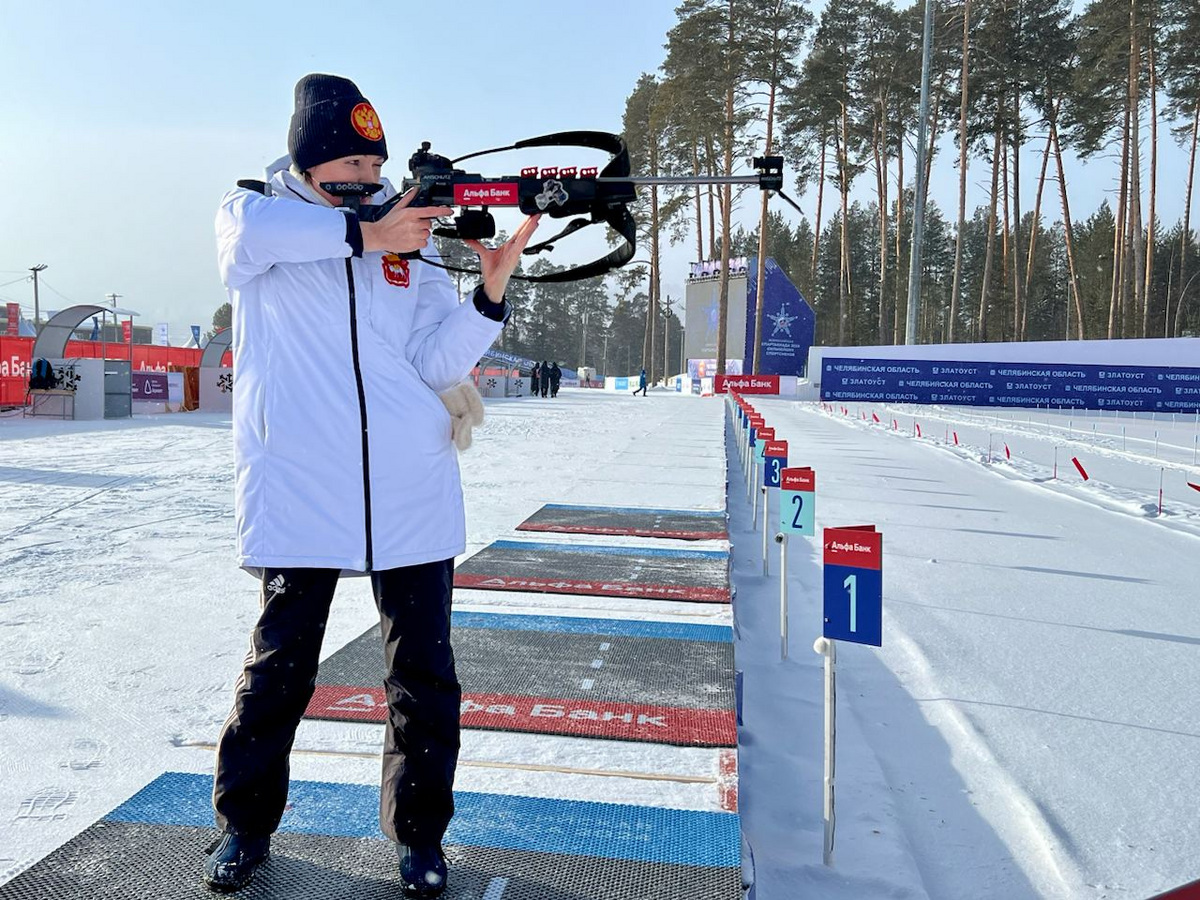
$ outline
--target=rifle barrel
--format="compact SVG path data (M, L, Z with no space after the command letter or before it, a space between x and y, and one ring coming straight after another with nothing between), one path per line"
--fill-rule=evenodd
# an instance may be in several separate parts
M760 185L760 175L748 175L746 176L671 176L649 177L634 176L622 177L597 177L595 180L601 183L622 183L642 186L703 185Z

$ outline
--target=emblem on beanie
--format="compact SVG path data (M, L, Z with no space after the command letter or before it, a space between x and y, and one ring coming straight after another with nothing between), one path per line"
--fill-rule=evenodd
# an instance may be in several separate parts
M387 282L392 285L407 288L410 284L409 261L395 254L385 254L382 258L382 267L384 276Z
M365 101L356 105L351 112L351 121L354 128L361 136L370 140L377 141L383 139L383 130L376 112L370 104Z

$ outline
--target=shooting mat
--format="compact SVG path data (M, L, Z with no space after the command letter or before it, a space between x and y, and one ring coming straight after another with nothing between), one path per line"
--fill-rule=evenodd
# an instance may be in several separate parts
M723 603L730 603L729 554L725 550L653 549L514 541L496 541L459 565L455 570L454 583L456 587L486 590L516 591Z
M740 895L740 835L737 815L474 793L457 793L455 816L445 840L451 873L444 900L644 900L736 900ZM204 851L217 836L211 825L211 777L166 772L121 806L0 888L0 900L212 900L199 878ZM395 851L378 831L378 786L293 781L283 822L272 842L272 856L249 886L235 896L251 900L392 900L400 896Z
M454 613L452 639L463 696L460 721L465 728L544 733L706 747L736 747L736 724L731 629L721 626L636 621L467 613ZM305 714L307 718L383 722L387 716L380 634L373 627L329 657L319 667L317 688Z
M634 536L688 540L723 540L729 538L725 513L717 510L703 511L584 506L560 504L546 504L517 527L517 531Z

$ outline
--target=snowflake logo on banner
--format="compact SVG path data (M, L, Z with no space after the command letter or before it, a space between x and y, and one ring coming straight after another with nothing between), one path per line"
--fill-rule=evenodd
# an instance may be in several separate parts
M77 391L82 376L76 371L74 365L68 365L61 368L59 374L57 384L59 388L73 392Z
M498 385L496 378L489 378L486 383L486 386L490 389L495 389Z
M225 373L218 377L217 385L221 393L231 393L233 389L233 377L232 373Z
M781 310L778 314L768 314L768 318L774 323L773 337L782 331L789 337L791 337L790 325L798 318L794 316L787 315L787 304L783 303Z

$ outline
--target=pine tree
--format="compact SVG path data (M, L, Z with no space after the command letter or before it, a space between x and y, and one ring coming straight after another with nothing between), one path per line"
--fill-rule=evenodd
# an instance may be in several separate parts
M887 309L889 209L889 164L895 138L890 129L897 93L912 84L907 70L909 36L903 27L900 15L892 6L873 0L863 7L863 47L857 82L864 106L858 124L861 140L869 147L876 181L879 240L877 319L877 342L883 345L891 340ZM904 189L900 184L898 194Z
M774 153L777 96L795 83L799 73L794 61L814 20L806 7L806 0L766 0L747 21L742 38L748 77L762 88L767 95L765 116L766 128L764 155ZM762 191L759 232L760 242L753 255L757 257L756 283L762 284L765 270L768 205L768 193ZM758 373L760 368L759 353L762 337L764 291L757 291L757 306L755 312L755 332L752 344L751 372Z
M667 60L663 67L668 79L681 72L694 73L688 77L706 77L721 98L723 114L719 133L710 132L705 141L713 158L719 149L721 160L720 173L726 176L734 174L734 159L739 146L739 127L750 115L746 100L746 56L742 33L749 18L757 13L757 5L749 0L684 0L676 10L679 21L668 35ZM717 372L725 373L728 323L729 244L730 226L734 197L730 185L724 185L721 192L721 275L720 279ZM702 71L696 71L697 59L716 63Z
M639 223L639 242L649 246L649 297L644 345L641 359L652 383L656 378L656 326L661 294L661 238L672 218L686 207L688 197L682 193L651 186L643 190L633 209L635 221ZM627 100L623 123L623 133L629 152L633 174L657 177L662 173L661 161L666 153L667 142L666 113L660 94L660 82L653 75L643 74Z
M803 79L825 91L822 108L836 110L830 133L836 168L836 181L841 201L841 210L838 219L840 230L839 275L837 284L838 310L837 340L840 345L854 341L853 288L850 230L849 195L854 180L862 170L860 131L852 126L852 117L861 107L857 68L862 52L863 0L830 0L820 18L809 61L812 65L806 73L814 77Z
M1191 209L1196 163L1197 141L1200 130L1200 6L1189 0L1172 0L1163 4L1160 18L1166 29L1163 50L1163 78L1168 99L1166 114L1178 123L1173 130L1180 143L1190 148L1182 226L1178 238L1178 273L1174 288L1176 295L1173 314L1171 310L1172 299L1168 291L1165 318L1168 323L1167 336L1180 336L1183 332L1187 295L1194 278L1189 263L1195 252L1195 237L1191 228Z

